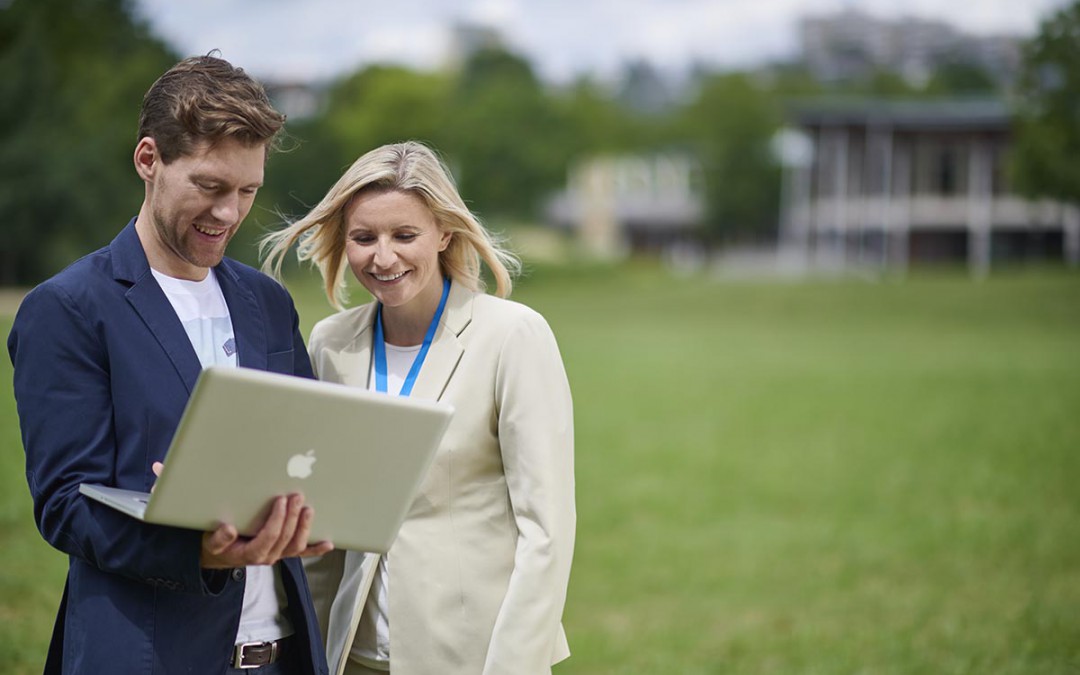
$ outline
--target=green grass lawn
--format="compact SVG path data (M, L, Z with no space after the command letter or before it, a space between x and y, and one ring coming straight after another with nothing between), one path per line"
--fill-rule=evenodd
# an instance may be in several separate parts
M614 268L539 268L521 284L514 297L545 313L559 338L574 392L577 429L578 544L565 621L573 655L556 673L1080 673L1080 275L1056 271L1004 273L977 284L958 274L916 275L903 282L723 283L673 278L647 263ZM43 543L33 527L9 383L0 388L0 547L7 559L0 575L0 673L39 673L67 562ZM313 283L294 284L305 328L329 311ZM0 378L10 383L10 365L2 359Z

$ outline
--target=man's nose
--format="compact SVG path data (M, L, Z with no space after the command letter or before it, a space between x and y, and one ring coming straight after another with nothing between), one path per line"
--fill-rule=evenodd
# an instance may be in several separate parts
M212 216L220 223L230 226L235 225L239 219L239 196L232 191L217 198L211 211Z

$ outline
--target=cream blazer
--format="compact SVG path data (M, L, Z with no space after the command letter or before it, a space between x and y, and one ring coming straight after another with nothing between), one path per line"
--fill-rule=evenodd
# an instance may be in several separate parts
M561 621L572 560L576 522L574 488L572 399L555 338L544 318L526 306L452 285L441 322L411 396L449 402L456 410L428 474L390 551L389 621L392 675L448 674L477 675L550 673L550 666L570 655ZM332 674L342 674L377 565L377 555L335 550L306 566ZM372 302L325 318L313 328L309 345L314 371L320 379L368 387L375 309Z

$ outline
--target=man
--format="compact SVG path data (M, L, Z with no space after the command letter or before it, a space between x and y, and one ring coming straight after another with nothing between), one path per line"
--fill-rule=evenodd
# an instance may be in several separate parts
M110 245L78 261L31 292L22 303L7 343L14 366L14 385L37 524L47 542L69 555L69 573L47 660L45 673L192 673L325 674L325 660L299 556L319 555L333 548L328 542L306 547L313 513L299 495L278 497L262 529L248 540L227 524L207 533L142 523L78 494L81 482L148 491L201 368L213 364L242 366L311 377L311 370L291 298L280 285L252 269L224 257L225 247L247 214L262 180L265 158L284 122L258 83L222 59L208 56L184 60L165 73L144 96L134 165L146 188L141 210Z

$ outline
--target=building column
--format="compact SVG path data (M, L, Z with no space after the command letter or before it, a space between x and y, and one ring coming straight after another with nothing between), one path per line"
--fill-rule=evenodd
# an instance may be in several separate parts
M782 255L794 256L800 269L805 270L809 263L811 243L811 222L810 167L786 163L782 166L781 185L780 243Z
M847 209L848 133L845 128L822 129L819 138L819 148L817 168L819 183L815 213L817 237L815 257L819 266L825 268L846 265Z
M578 183L582 201L581 225L579 232L580 240L588 254L603 259L611 259L620 257L625 247L616 214L615 185L615 170L613 161L605 158L596 158L585 163L579 167Z
M835 211L834 218L838 243L836 247L841 268L847 268L849 243L848 238L849 229L848 214L849 188L848 184L849 168L849 134L847 128L841 128L835 131L837 160L834 177L836 189Z
M985 277L989 273L991 261L992 229L992 189L991 154L989 145L983 138L973 138L969 146L968 215L968 264L971 274L977 278Z
M879 171L877 188L879 193L875 196L877 209L876 224L879 229L881 250L878 265L883 271L889 267L891 248L890 238L893 230L892 215L893 165L894 145L894 134L891 127L877 127L868 138L868 158L872 156L869 150L872 146L880 156L876 158ZM867 167L868 173L873 165L868 162Z
M1063 230L1063 253L1066 264L1070 267L1080 266L1080 207L1072 204L1063 206L1062 212Z
M903 274L908 270L910 256L909 247L912 190L911 181L912 151L911 143L898 140L894 142L895 170L891 172L890 205L895 201L895 208L890 208L889 262L890 266Z

